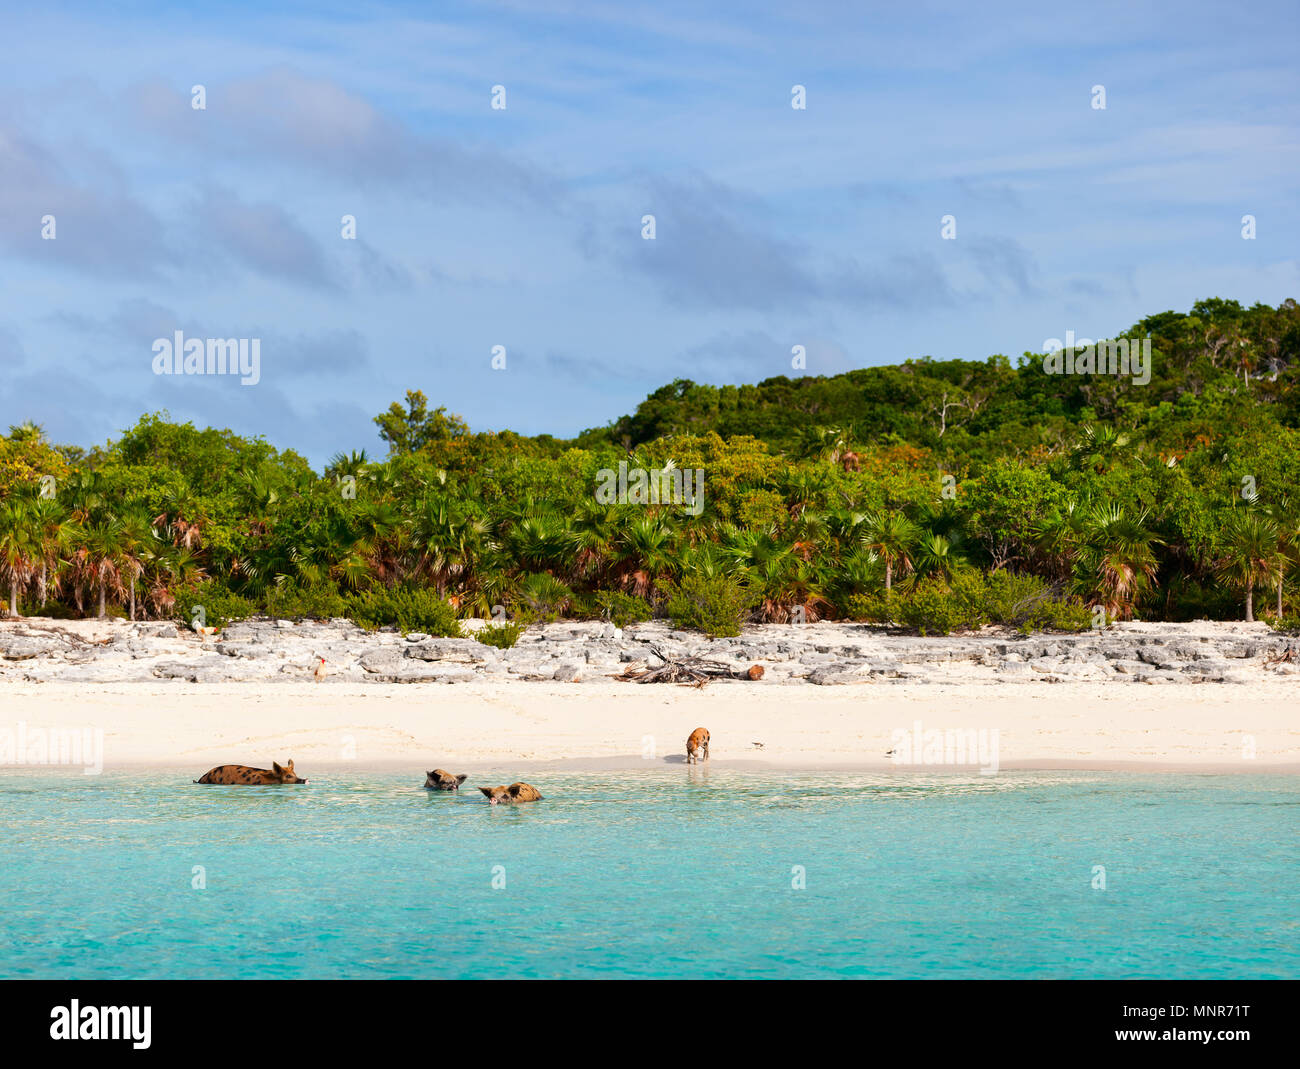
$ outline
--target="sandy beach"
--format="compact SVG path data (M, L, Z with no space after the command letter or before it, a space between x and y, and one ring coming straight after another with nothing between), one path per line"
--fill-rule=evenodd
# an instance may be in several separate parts
M0 729L103 729L105 769L139 764L203 769L222 762L261 764L293 757L302 773L343 765L511 769L560 762L599 767L683 760L685 735L701 724L712 733L711 761L717 766L753 763L775 768L885 769L905 766L887 755L902 732L996 732L999 768L1023 768L1300 772L1300 737L1294 680L1241 686L1127 687L1110 684L939 684L819 688L635 685L615 682L583 685L476 682L452 688L435 684L409 685L218 684L199 688L180 682L108 685L6 684Z
M742 637L714 642L652 622L618 632L609 625L566 621L528 631L513 650L499 651L471 640L362 631L348 622L248 621L208 637L168 624L25 619L0 623L0 766L24 763L19 733L102 731L104 768L147 765L205 769L223 762L259 765L292 757L306 774L339 765L494 770L507 777L539 764L608 767L684 761L685 737L699 725L712 732L711 763L782 768L902 769L923 767L1257 771L1300 771L1300 687L1294 639L1243 624L1128 625L1100 634L1022 636L998 633L922 638L848 624L747 628ZM758 682L724 677L703 687L618 681L610 677L660 655L717 658L741 675L754 663L766 672ZM323 657L329 670L317 681L311 667Z

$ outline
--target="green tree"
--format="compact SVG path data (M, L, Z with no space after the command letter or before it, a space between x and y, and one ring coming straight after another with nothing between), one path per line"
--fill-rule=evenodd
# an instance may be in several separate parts
M387 442L392 456L419 452L432 443L462 436L468 434L468 427L460 416L448 413L444 405L432 411L428 410L428 400L423 391L406 391L406 408L393 401L388 410L374 418L374 422L379 428L380 437Z

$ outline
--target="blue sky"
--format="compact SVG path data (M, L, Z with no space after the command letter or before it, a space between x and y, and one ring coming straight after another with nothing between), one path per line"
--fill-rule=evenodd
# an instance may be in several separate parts
M1292 2L1240 4L899 4L541 3L337 4L48 4L0 12L0 424L35 418L56 440L88 445L114 437L148 410L266 437L321 462L340 449L382 450L371 417L413 387L482 428L569 436L630 411L648 391L677 377L732 384L791 373L791 346L805 345L810 375L925 356L977 358L1040 349L1048 337L1109 337L1148 314L1216 296L1273 304L1300 293L1300 64L1300 7ZM261 382L153 374L152 342L179 329L189 337L261 338ZM357 240L340 237L342 215L356 216ZM1242 215L1257 217L1257 239L1241 239ZM956 216L957 239L941 240L940 219ZM643 215L656 216L656 240L642 240ZM807 109L791 108L792 86L806 87ZM45 214L56 216L56 240L40 237ZM494 345L506 346L506 369L491 368ZM206 109L191 107L193 85L206 87ZM1092 108L1092 86L1105 86L1106 110ZM495 85L506 87L505 110L490 107Z

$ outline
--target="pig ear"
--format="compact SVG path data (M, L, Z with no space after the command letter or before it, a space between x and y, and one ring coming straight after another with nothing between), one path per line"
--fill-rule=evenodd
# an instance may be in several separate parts
M509 787L509 792L512 796L516 796L520 793L521 789L520 785L514 784Z
M468 778L467 774L460 774L456 776L456 780L458 784L463 784Z
M286 770L276 762L273 761L273 770L277 773L282 773Z
M492 788L480 787L479 789L484 795L488 797L492 797Z
M434 772L432 771L426 771L426 777L432 778L434 776Z
M291 758L285 767L288 771L292 772L294 769L294 762Z

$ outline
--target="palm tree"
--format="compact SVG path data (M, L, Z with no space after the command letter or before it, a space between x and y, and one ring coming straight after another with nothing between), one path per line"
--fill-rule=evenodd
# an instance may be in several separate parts
M735 569L760 596L758 615L763 622L787 622L797 608L803 608L806 619L817 619L819 606L826 602L819 573L802 554L803 544L783 540L772 527L762 530L732 527L723 530L718 553L722 559L731 561Z
M765 567L771 561L784 559L795 551L795 546L779 538L775 528L758 529L746 527L729 526L721 532L722 538L720 546L721 553L735 562L741 568Z
M885 590L887 594L891 592L895 567L905 571L911 568L912 562L911 554L920 534L919 528L901 512L890 510L875 513L868 519L863 536L863 546L874 553L885 563Z
M280 497L279 491L268 476L262 473L245 473L240 480L238 490L248 517L248 528L250 532L262 535L266 534L270 527L269 513Z
M477 561L491 544L492 525L480 516L475 515L444 495L425 498L411 521L410 540L417 558L414 573L432 575L439 596L444 596L452 584L458 582L462 585L471 578Z
M78 546L73 555L73 568L78 581L78 589L88 588L97 593L98 619L104 619L107 614L107 597L110 590L116 595L123 594L122 573L124 566L126 535L122 522L115 517L106 514L92 520L81 528Z
M364 527L357 528L344 516L332 511L316 533L316 537L302 546L295 546L289 553L300 580L311 586L324 582L332 577L349 589L356 590L368 584L372 574L372 557L378 545Z
M354 450L349 453L338 452L330 460L325 470L325 475L334 477L351 476L358 478L367 472L372 465L364 449L359 451Z
M848 508L833 510L827 514L825 520L827 536L842 550L846 550L860 542L862 534L870 517L869 513Z
M65 508L56 499L37 496L29 506L37 537L40 567L37 591L39 603L42 608L46 605L51 575L58 583L58 570L62 553L75 540L76 527L69 519Z
M1086 424L1078 442L1072 447L1070 455L1071 466L1077 470L1088 469L1101 472L1126 453L1132 442L1131 435L1109 426L1094 427Z
M934 577L946 581L952 578L961 563L955 544L943 535L926 533L922 535L917 542L913 565L914 569L911 579L913 585L923 579Z
M531 512L512 524L505 536L506 545L520 568L532 571L564 571L576 555L578 547L567 520L549 510Z
M596 587L603 586L613 557L615 540L621 528L619 520L619 506L601 504L589 499L584 499L573 522L573 532L577 547L575 566L576 573Z
M72 517L76 522L85 522L93 513L97 513L108 507L108 503L115 495L103 474L98 471L77 470L61 484L60 496L66 500Z
M188 487L170 491L165 495L163 511L152 520L152 525L161 526L175 544L194 549L202 547L202 531L208 520L200 498Z
M206 576L195 553L186 547L173 545L157 538L149 548L146 564L149 578L146 583L148 601L158 616L169 616L175 607L177 593L195 584Z
M475 569L467 584L469 588L462 602L462 607L468 612L485 616L491 616L497 606L504 606L514 601L519 590L520 578L500 549L488 543L475 561Z
M533 614L543 619L547 619L561 612L571 604L573 592L567 585L548 573L530 573L524 578L520 587L519 596Z
M395 506L385 501L366 501L353 503L350 527L355 540L351 550L365 560L368 573L359 581L364 582L372 575L386 585L398 580L408 529L406 522ZM349 583L355 587L360 583Z
M805 622L811 622L820 618L823 607L829 604L818 572L808 563L792 552L772 556L745 569L745 576L751 588L760 594L760 602L757 611L762 622L786 623L792 620L799 609Z
M927 532L943 536L955 545L964 542L967 534L968 518L952 499L941 499L937 502L923 501L909 512L915 523Z
M19 424L10 426L10 441L17 443L37 443L44 442L46 437L44 428L30 419Z
M1284 609L1283 599L1285 575L1295 567L1300 567L1300 502L1292 502L1288 496L1283 496L1280 502L1272 503L1263 507L1264 515L1279 525L1279 549L1281 553L1280 568L1276 583L1277 589L1277 618L1282 619Z
M878 555L858 545L827 569L824 584L833 591L836 603L841 606L851 597L878 591L883 581L883 563Z
M1282 529L1274 520L1253 511L1234 511L1225 528L1223 543L1224 554L1219 563L1218 572L1225 580L1245 593L1245 622L1254 622L1253 597L1255 586L1279 583L1285 571L1285 556L1281 548L1283 540Z
M1070 502L1064 510L1055 509L1031 522L1031 537L1039 558L1039 564L1047 573L1049 578L1057 582L1063 582L1072 574L1075 560L1086 538L1084 518L1084 510L1077 508L1075 502Z
M10 593L8 611L10 617L19 617L19 596L21 588L29 581L35 569L35 562L40 559L39 539L32 514L26 502L15 497L4 502L0 509L0 574L8 581Z
M672 546L675 531L670 521L663 515L643 515L632 521L617 535L613 549L616 570L623 585L637 595L646 596L656 581L672 569L673 562Z
M824 499L828 482L826 472L817 469L799 468L790 468L785 470L775 478L775 487L789 503L787 508L792 516L799 516L815 501Z
M841 427L814 426L802 428L795 446L795 454L802 459L815 459L828 461L831 465L838 465L844 455L850 451L851 432Z
M152 544L158 540L147 515L141 509L130 509L124 511L120 519L123 576L126 582L129 599L129 618L135 621L137 604L136 590L138 581L145 571L145 562L152 549Z
M1148 515L1144 512L1134 519L1127 516L1121 505L1095 507L1084 518L1086 544L1081 548L1078 559L1090 584L1109 615L1126 619L1130 617L1137 601L1149 588L1157 573L1158 566L1153 547L1163 542L1144 527Z
M680 577L687 574L696 575L706 579L715 579L727 576L735 576L741 569L735 560L726 555L718 544L710 542L686 547L677 559L673 572Z

